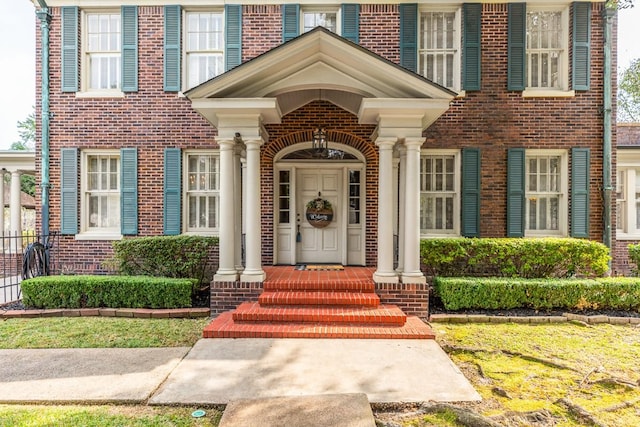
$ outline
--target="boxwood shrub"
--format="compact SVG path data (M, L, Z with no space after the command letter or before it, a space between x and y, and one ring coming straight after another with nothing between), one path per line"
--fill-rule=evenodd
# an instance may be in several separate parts
M588 279L566 279L550 278L544 279L457 277L435 277L434 282L435 295L440 297L445 308L449 310L472 309L499 309L530 308L539 310L552 309L603 309L640 311L640 279L619 277Z
M608 271L609 249L601 243L589 240L569 238L439 238L421 240L421 258L430 276L462 277L466 276L481 277L495 276L493 277L556 278L577 276L580 277L600 277Z
M171 308L190 307L192 289L194 280L188 279L165 278L142 276L97 276L80 275L76 276L44 276L26 280L21 283L23 302L27 307L42 308L97 308L101 307L120 308Z

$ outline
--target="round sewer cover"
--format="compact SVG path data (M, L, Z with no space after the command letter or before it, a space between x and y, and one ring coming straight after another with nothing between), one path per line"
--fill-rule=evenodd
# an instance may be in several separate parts
M192 413L192 417L196 418L200 418L205 416L206 414L207 413L203 410L197 410Z

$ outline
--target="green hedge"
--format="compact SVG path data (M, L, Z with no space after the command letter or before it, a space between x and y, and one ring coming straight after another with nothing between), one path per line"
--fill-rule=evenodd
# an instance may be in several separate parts
M629 258L631 262L634 266L632 269L633 273L637 276L640 271L640 244L628 244L628 250Z
M144 237L124 239L113 243L114 255L107 263L120 274L127 275L144 275L162 277L187 278L197 279L199 284L207 284L211 281L214 273L211 257L212 250L218 245L218 238L214 237L179 235L181 236L164 236Z
M192 279L183 279L140 276L44 276L26 280L21 283L23 302L27 307L44 308L96 308L100 307L123 308L169 308L190 307L192 290L194 284Z
M498 277L516 277L535 278L558 277L596 277L604 275L608 270L608 263L610 259L608 248L601 243L589 240L568 238L439 238L439 239L421 239L421 258L427 269L427 273L433 276L462 277L466 276L483 277L491 276Z
M640 311L640 279L619 277L590 279L532 279L510 278L480 278L436 277L433 282L436 295L440 297L446 309L450 310L469 309L510 309L514 308L551 309L604 309Z

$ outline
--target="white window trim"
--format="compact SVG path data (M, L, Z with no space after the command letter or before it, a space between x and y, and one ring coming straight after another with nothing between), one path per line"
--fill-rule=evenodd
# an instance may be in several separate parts
M421 159L426 156L441 156L454 155L454 170L455 174L454 183L454 191L456 195L454 202L453 223L453 229L449 230L431 231L425 234L421 228L419 237L424 238L460 237L460 229L461 189L461 176L462 172L461 155L461 151L456 149L423 149L420 153ZM420 169L419 171L420 175L422 172Z
M524 205L525 213L525 237L564 237L568 235L568 200L569 190L568 183L569 179L568 164L568 151L557 149L527 149L525 152L525 198L527 197L526 188L528 165L528 161L530 157L547 156L560 156L560 174L561 184L560 189L561 193L560 197L558 219L558 230L527 230L528 220L526 213L526 200Z
M95 89L89 88L90 74L90 69L87 50L88 44L88 15L93 14L100 14L105 13L121 15L121 9L104 9L95 9L81 10L81 16L80 20L81 26L81 38L80 47L81 51L80 70L80 90L75 93L76 98L124 98L125 94L121 89ZM120 46L120 55L122 55L122 46ZM122 74L120 80L122 85Z
M575 97L575 91L569 89L569 69L571 65L569 63L569 37L570 33L569 8L568 4L539 4L535 5L527 4L526 12L540 12L547 11L552 12L556 11L561 13L562 29L563 33L562 42L562 47L563 51L560 74L559 78L561 87L556 89L552 88L535 88L527 86L522 93L522 97L528 98L539 97ZM528 60L525 67L528 76L529 71L530 73ZM525 58L527 58L528 45L525 48Z
M120 150L112 150L86 149L81 151L80 178L80 233L75 235L75 240L119 240L123 238L120 229L90 230L87 223L88 211L89 207L87 203L85 195L87 191L88 183L88 157L91 156L101 155L118 156L119 160L119 174L121 166ZM121 188L118 189L121 193Z
M621 240L640 240L640 228L636 227L636 198L635 189L636 169L640 169L640 151L635 149L629 150L619 150L617 152L617 166L619 171L625 170L627 174L626 182L627 184L623 190L625 194L625 199L627 203L626 215L627 219L625 226L625 230L621 231L617 229L617 220L616 223L616 239Z
M341 7L337 6L315 5L300 5L299 26L299 30L300 34L304 34L304 13L313 13L332 12L336 14L336 35L342 35L341 32L342 27L341 22L342 19L341 14Z
M187 235L208 236L218 236L220 231L219 228L215 228L191 230L189 229L188 204L188 194L187 185L189 172L188 167L188 157L191 155L213 156L218 157L218 165L220 168L220 154L219 150L184 150L182 158L182 219L182 229L185 231L181 234ZM220 216L220 206L218 206L218 216L217 220L219 226ZM220 184L220 170L218 170L218 184ZM220 200L220 189L218 189L218 203Z
M188 69L187 46L188 39L187 24L187 15L190 13L218 13L222 14L223 34L226 30L226 17L224 7L192 7L186 8L182 7L181 24L181 85L183 89L179 94L185 96L182 94L193 88L188 86ZM226 58L225 47L223 44L223 73L226 68Z
M455 12L454 23L454 31L456 32L456 36L454 39L454 48L456 52L454 57L453 88L448 88L458 93L458 97L465 97L465 92L461 89L462 85L461 79L462 77L462 67L461 62L462 50L461 52L462 46L461 42L462 38L462 32L461 17L462 13L460 7L456 5L420 5L418 12L418 38L420 39L422 35L420 30L422 26L422 14L432 12ZM420 40L418 40L418 53L417 64L420 65Z

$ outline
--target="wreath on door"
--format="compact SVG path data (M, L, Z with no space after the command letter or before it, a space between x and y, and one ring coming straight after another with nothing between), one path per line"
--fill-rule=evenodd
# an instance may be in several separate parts
M306 218L310 225L316 228L323 228L328 226L333 221L333 209L331 203L327 200L319 197L309 201L306 205Z

